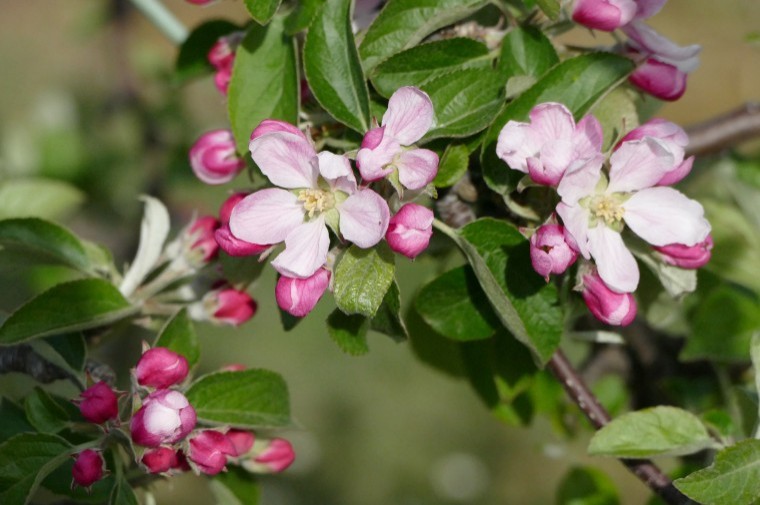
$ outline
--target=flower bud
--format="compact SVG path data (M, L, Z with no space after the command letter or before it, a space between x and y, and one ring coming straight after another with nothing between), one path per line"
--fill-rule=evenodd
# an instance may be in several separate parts
M196 467L200 472L209 475L214 475L224 470L227 462L227 455L235 455L235 448L229 438L224 434L215 430L202 430L191 436L189 440L189 445L188 458Z
M240 192L232 195L223 203L220 209L219 218L221 225L215 232L215 239L220 248L226 253L231 256L238 257L248 256L260 254L268 249L270 245L261 245L247 242L234 236L231 232L229 225L230 218L233 209L235 205L249 194Z
M691 246L687 246L682 244L673 244L653 248L658 252L661 259L664 263L686 269L695 269L703 266L711 259L711 251L713 247L713 238L709 235L703 242Z
M232 75L232 67L218 69L214 76L214 82L215 86L219 92L223 95L227 95Z
M255 436L252 432L243 430L234 429L230 429L226 434L234 450L230 454L231 456L238 457L242 456L249 452L252 448L255 440Z
M135 374L138 384L148 387L153 387L159 389L164 389L181 382L186 378L189 370L189 365L187 359L183 356L163 347L158 347L146 350L137 363L135 370Z
M432 224L434 217L433 212L429 209L420 205L410 203L403 206L390 220L387 232L385 237L392 250L413 259L427 248L432 234Z
M609 325L626 326L632 322L636 315L637 309L636 303L631 293L618 293L612 290L602 281L597 272L593 271L582 276L583 285L582 296L587 306L593 315L599 320Z
M118 396L104 381L100 381L83 391L78 398L72 401L79 406L80 414L89 422L99 424L118 417Z
M234 326L238 326L251 318L255 315L257 308L257 304L245 291L241 291L231 288L224 288L211 291L206 294L201 301L201 313L198 311L193 311L195 315L200 315L199 319L207 320L215 324L225 324Z
M88 488L93 484L103 478L105 471L105 461L100 453L91 449L86 449L77 454L72 470L73 484L81 487Z
M176 450L168 447L159 447L145 452L141 461L149 473L157 474L170 472L172 470L182 470L184 461L181 451Z
M183 439L196 425L196 414L194 409L183 394L177 391L162 389L150 394L144 401L140 409L133 415L130 425L132 439L137 444L149 447L156 447L163 444L173 444Z
M220 224L218 220L212 216L202 216L194 221L190 227L189 232L195 239L190 248L192 253L197 253L200 257L200 263L204 264L214 259L218 252L219 246L215 238L215 232Z
M212 185L224 184L232 180L245 166L245 161L237 156L235 142L231 132L225 129L210 131L200 136L190 150L189 157L191 166L195 174L202 182Z
M305 279L293 278L284 276L280 276L277 283L275 291L276 299L278 306L283 310L296 317L304 317L313 309L328 287L331 275L330 271L325 268L320 268L311 276Z
M635 17L637 10L637 6L635 1L631 0L576 0L573 7L572 15L572 19L576 22L589 28L610 32L629 23Z
M530 238L530 257L534 270L548 281L550 274L562 274L576 261L578 254L573 240L565 231L563 226L556 224L543 224Z
M227 68L231 68L234 62L235 52L243 37L243 32L234 32L229 35L221 37L213 44L207 55L208 62L218 70Z
M295 459L295 454L292 445L286 439L276 438L267 442L263 449L255 451L257 455L250 459L242 462L242 466L249 471L257 473L278 473L283 471L291 465Z

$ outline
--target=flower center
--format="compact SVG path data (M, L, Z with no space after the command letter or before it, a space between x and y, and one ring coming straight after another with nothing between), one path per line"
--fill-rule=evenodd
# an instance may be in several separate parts
M315 215L331 209L335 206L335 198L332 193L318 189L304 189L299 191L297 199L303 203L304 210L308 213L308 217L311 218Z
M619 199L609 195L598 195L591 200L589 207L589 209L593 217L603 220L608 226L612 226L618 223L622 220L624 214L624 210Z

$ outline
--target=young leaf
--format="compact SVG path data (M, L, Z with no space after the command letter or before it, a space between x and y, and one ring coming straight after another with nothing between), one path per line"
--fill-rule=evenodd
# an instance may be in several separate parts
M415 46L430 34L443 27L465 18L486 4L487 0L390 0L369 28L362 41L359 50L365 72L369 73L379 64L396 53Z
M194 407L199 421L223 425L227 424L244 428L276 427L288 425L290 421L288 389L282 377L273 372L259 369L251 369L237 372L217 372L203 376L193 383L186 393L186 397Z
M119 287L119 291L125 296L129 296L139 287L150 271L156 267L170 228L170 220L168 211L161 201L149 196L142 196L145 206L143 218L141 222L139 243L137 252Z
M25 398L24 405L25 412L27 418L37 431L45 433L57 433L65 428L74 420L82 420L78 410L71 402L66 399L52 395L46 391L37 387Z
M715 505L753 505L760 497L760 440L751 439L740 442L717 453L713 464L706 468L674 481L675 487L690 498L700 503Z
M243 153L247 152L251 132L264 119L278 119L295 124L298 119L300 85L298 75L296 53L294 40L284 34L283 21L282 17L276 17L266 26L252 25L237 51L228 92L228 113L238 152Z
M445 273L424 286L420 291L415 301L415 308L425 321L440 334L455 340L464 341L485 339L491 337L501 325L493 311L471 267L462 266Z
M123 477L117 481L113 487L109 498L108 505L139 505L139 502L132 487L126 479Z
M33 217L59 220L73 212L84 202L85 196L83 192L74 186L59 180L36 177L32 178L17 178L13 177L0 182L0 219L27 217Z
M687 411L670 406L659 406L621 415L595 433L588 448L589 454L611 456L621 458L649 458L659 456L672 456L692 454L715 445L701 419Z
M280 4L281 0L243 0L246 8L255 21L261 25L267 24L272 18L276 12Z
M369 317L374 317L382 302L392 282L395 268L395 256L384 241L371 249L361 249L354 245L349 248L342 256L335 271L334 295L338 308L346 314L359 314Z
M35 431L33 427L27 420L24 410L7 398L0 396L0 419L3 419L0 423L0 444L18 433Z
M409 336L401 314L401 307L400 292L397 283L394 281L389 288L381 305L378 311L371 321L370 328L374 331L386 334L397 341L401 341L406 340Z
M433 182L435 186L439 188L452 186L462 178L468 169L470 151L466 145L456 144L449 144L443 154L440 161L438 172Z
M131 305L111 283L100 279L83 279L57 285L29 301L14 312L0 327L0 345L14 344L32 339L104 326L129 317L140 309Z
M198 363L200 356L200 350L194 326L187 314L187 310L183 308L167 321L165 325L159 333L156 341L155 346L165 347L184 356L191 367Z
M541 30L535 27L522 27L518 26L507 33L502 41L501 52L497 69L501 73L507 78L515 76L528 76L538 78L545 74L548 70L559 62L558 56L551 42Z
M557 491L557 503L572 505L620 505L620 500L614 482L604 473L594 468L588 467L574 467L564 477Z
M289 14L285 20L285 33L289 35L293 35L304 30L309 27L315 16L326 0L303 0L298 2L293 11Z
M67 460L72 452L72 446L64 439L55 435L40 433L23 433L11 438L0 445L0 503L23 505L27 503L42 481L48 474Z
M303 51L304 69L310 88L316 99L334 118L360 133L369 131L369 94L354 40L350 17L351 0L327 0L310 26Z
M560 11L560 0L535 0L541 10L542 10L546 16L553 20L557 19L559 15Z
M240 29L236 24L223 20L212 20L203 23L193 29L185 41L181 44L175 66L175 79L179 84L200 75L213 73L214 68L208 60L208 53L218 39Z
M361 315L347 315L336 308L330 315L327 320L327 327L328 333L335 343L346 353L356 356L366 354L369 350L367 343L366 337L369 326L369 319Z
M51 349L63 359L68 367L74 371L80 372L83 370L87 354L86 344L83 335L78 332L47 337L44 341L49 345Z
M74 234L54 223L37 218L17 218L0 221L0 248L20 249L26 254L31 254L41 262L64 265L86 273L91 272L91 265L84 245Z
M217 505L257 505L260 500L260 487L255 476L239 466L234 466L230 465L225 472L221 472L213 477L210 482L210 487L216 499Z

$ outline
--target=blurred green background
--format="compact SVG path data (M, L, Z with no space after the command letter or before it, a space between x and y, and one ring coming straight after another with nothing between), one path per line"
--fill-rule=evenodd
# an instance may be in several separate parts
M540 417L530 429L507 426L488 413L466 382L417 360L412 344L398 344L380 335L370 335L371 353L362 357L349 357L330 341L321 323L333 307L325 302L292 332L283 332L273 298L274 274L269 268L251 292L260 304L256 318L238 330L201 327L202 370L211 370L232 362L272 369L283 375L290 387L293 415L299 427L286 435L294 442L298 462L284 475L263 479L263 505L319 505L532 504L555 503L554 490L571 465L592 465L605 471L620 487L622 504L643 504L650 494L617 461L586 458L584 437L572 440L562 436ZM108 245L120 262L128 261L135 248L141 208L138 193L158 194L172 210L174 226L180 227L195 213L214 213L231 187L209 188L192 177L185 153L199 133L226 125L225 103L208 77L178 88L170 80L176 48L125 2L77 0L4 0L0 26L0 216L5 198L27 198L31 212L63 222L85 238ZM673 0L650 23L680 44L702 43L702 65L689 79L688 91L680 101L662 107L661 116L688 126L760 96L760 3L755 0ZM0 291L0 309L7 311L61 274L53 269L20 270L15 262L0 263L0 283L16 288ZM247 14L238 0L223 0L205 9L177 0L166 0L166 4L189 28L210 17L246 22ZM213 504L203 479L180 477L158 487L157 503ZM417 285L433 277L440 266L422 258L415 263L399 261L401 289L408 302ZM106 346L103 356L120 357L123 369L139 351L140 334L136 331L125 354L119 346ZM79 189L49 183L48 192L24 193L23 182L37 176L64 181ZM565 37L575 42L594 43L593 36L580 29ZM6 391L15 378L0 377Z

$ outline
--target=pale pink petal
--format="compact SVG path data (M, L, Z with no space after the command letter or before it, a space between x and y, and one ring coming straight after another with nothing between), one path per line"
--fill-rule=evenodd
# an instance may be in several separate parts
M337 155L327 151L323 151L318 154L318 161L319 171L323 178L327 181L331 188L342 191L348 194L351 194L356 191L356 180L348 158L342 155Z
M651 54L663 63L667 63L676 67L682 72L689 73L695 70L700 65L698 56L702 47L698 45L679 46L641 21L634 21L624 28L625 33L631 38L631 45L642 52Z
M681 71L673 65L659 61L654 58L648 58L645 62L638 67L629 77L629 81L635 86L657 98L668 101L674 101L680 98L684 93L686 89L687 79L687 74Z
M284 240L290 232L304 221L304 210L294 193L278 188L262 189L242 199L233 209L230 218L230 230L235 237L254 244L275 244Z
M613 153L610 159L610 179L607 192L630 192L654 186L674 165L674 156L664 143L652 137L646 137L643 139L624 143L618 150Z
M388 165L392 163L394 158L401 150L399 144L389 136L385 136L375 148L363 148L358 151L356 159L356 163L362 178L366 181L375 181L383 178L392 172L393 168Z
M540 161L536 158L528 158L528 171L532 180L537 183L552 186L556 186L560 181L564 174L575 158L573 144L568 140L559 139L545 143L542 147L540 153Z
M366 189L355 193L343 202L338 209L340 217L339 228L344 238L362 248L372 247L382 239L388 227L390 216L389 208L385 200L372 190Z
M395 163L399 173L399 180L403 186L411 190L422 189L434 179L437 173L439 160L438 156L435 152L425 149L413 149L408 151L404 151L397 159Z
M522 123L510 120L502 129L499 134L497 143L496 152L497 156L508 164L510 168L526 173L528 172L527 163L527 158L535 156L539 151L543 142L539 140L538 136L529 123Z
M594 193L597 185L600 179L601 170L605 157L600 153L590 159L584 160L576 160L566 171L557 188L558 193L564 202L573 205L581 199Z
M677 190L667 187L655 187L639 191L623 204L624 212L623 218L632 231L649 243L655 246L663 246L676 243L691 246L704 241L710 232L710 225L704 217L704 210L700 203L688 198Z
M276 299L278 306L283 310L297 317L303 317L309 313L313 309L328 287L331 275L330 271L324 268L320 268L310 277L303 279L293 278L285 276L280 276L277 283L275 291Z
M406 146L412 145L425 135L432 126L434 118L433 104L425 92L415 87L408 86L399 88L390 98L387 110L382 119L382 124L385 128L385 135L393 138L400 144Z
M314 148L302 133L294 133L286 131L276 131L258 136L250 141L249 148L252 157L263 173L274 185L287 189L312 188L316 186L318 172L312 163L312 159L317 155Z
M635 0L637 5L637 11L634 19L643 19L648 18L658 13L667 1L668 0Z
M588 234L589 214L588 210L578 205L569 205L560 201L556 208L556 212L560 216L565 227L565 231L570 237L574 243L580 253L584 258L589 259L590 255L588 244Z
M251 141L266 134L273 133L288 133L302 137L305 142L310 142L303 132L295 126L287 122L273 119L265 119L255 128L251 134L250 139Z
M541 144L558 139L571 139L575 130L575 122L573 116L567 108L563 104L550 102L537 105L530 111L531 129L536 133Z
M653 118L629 132L619 142L618 146L624 142L629 141L642 139L646 136L654 137L685 149L689 142L688 137L684 130L678 125L662 118Z
M323 216L319 216L311 221L303 223L291 231L285 239L285 250L274 259L271 264L281 274L289 277L302 278L308 278L325 264L330 241L328 232Z
M575 153L577 158L591 158L600 154L603 142L603 130L599 121L592 114L586 114L577 124L572 137L571 141L575 147Z
M630 22L636 13L637 9L636 3L632 0L576 0L573 10L572 17L574 21L589 28L605 31L612 31Z
M670 171L666 173L664 177L657 182L657 185L662 186L666 186L675 184L679 182L690 173L695 158L692 156L685 160L679 165Z
M213 233L216 242L222 250L231 256L238 257L254 255L258 255L267 250L271 246L250 243L233 236L227 223Z
M373 149L377 148L380 144L384 137L385 127L377 127L368 131L364 136L360 147L362 148Z
M639 270L633 255L624 244L621 234L602 224L599 224L594 228L588 230L588 244L590 252L596 263L599 275L608 287L617 293L630 293L635 291L639 281Z

